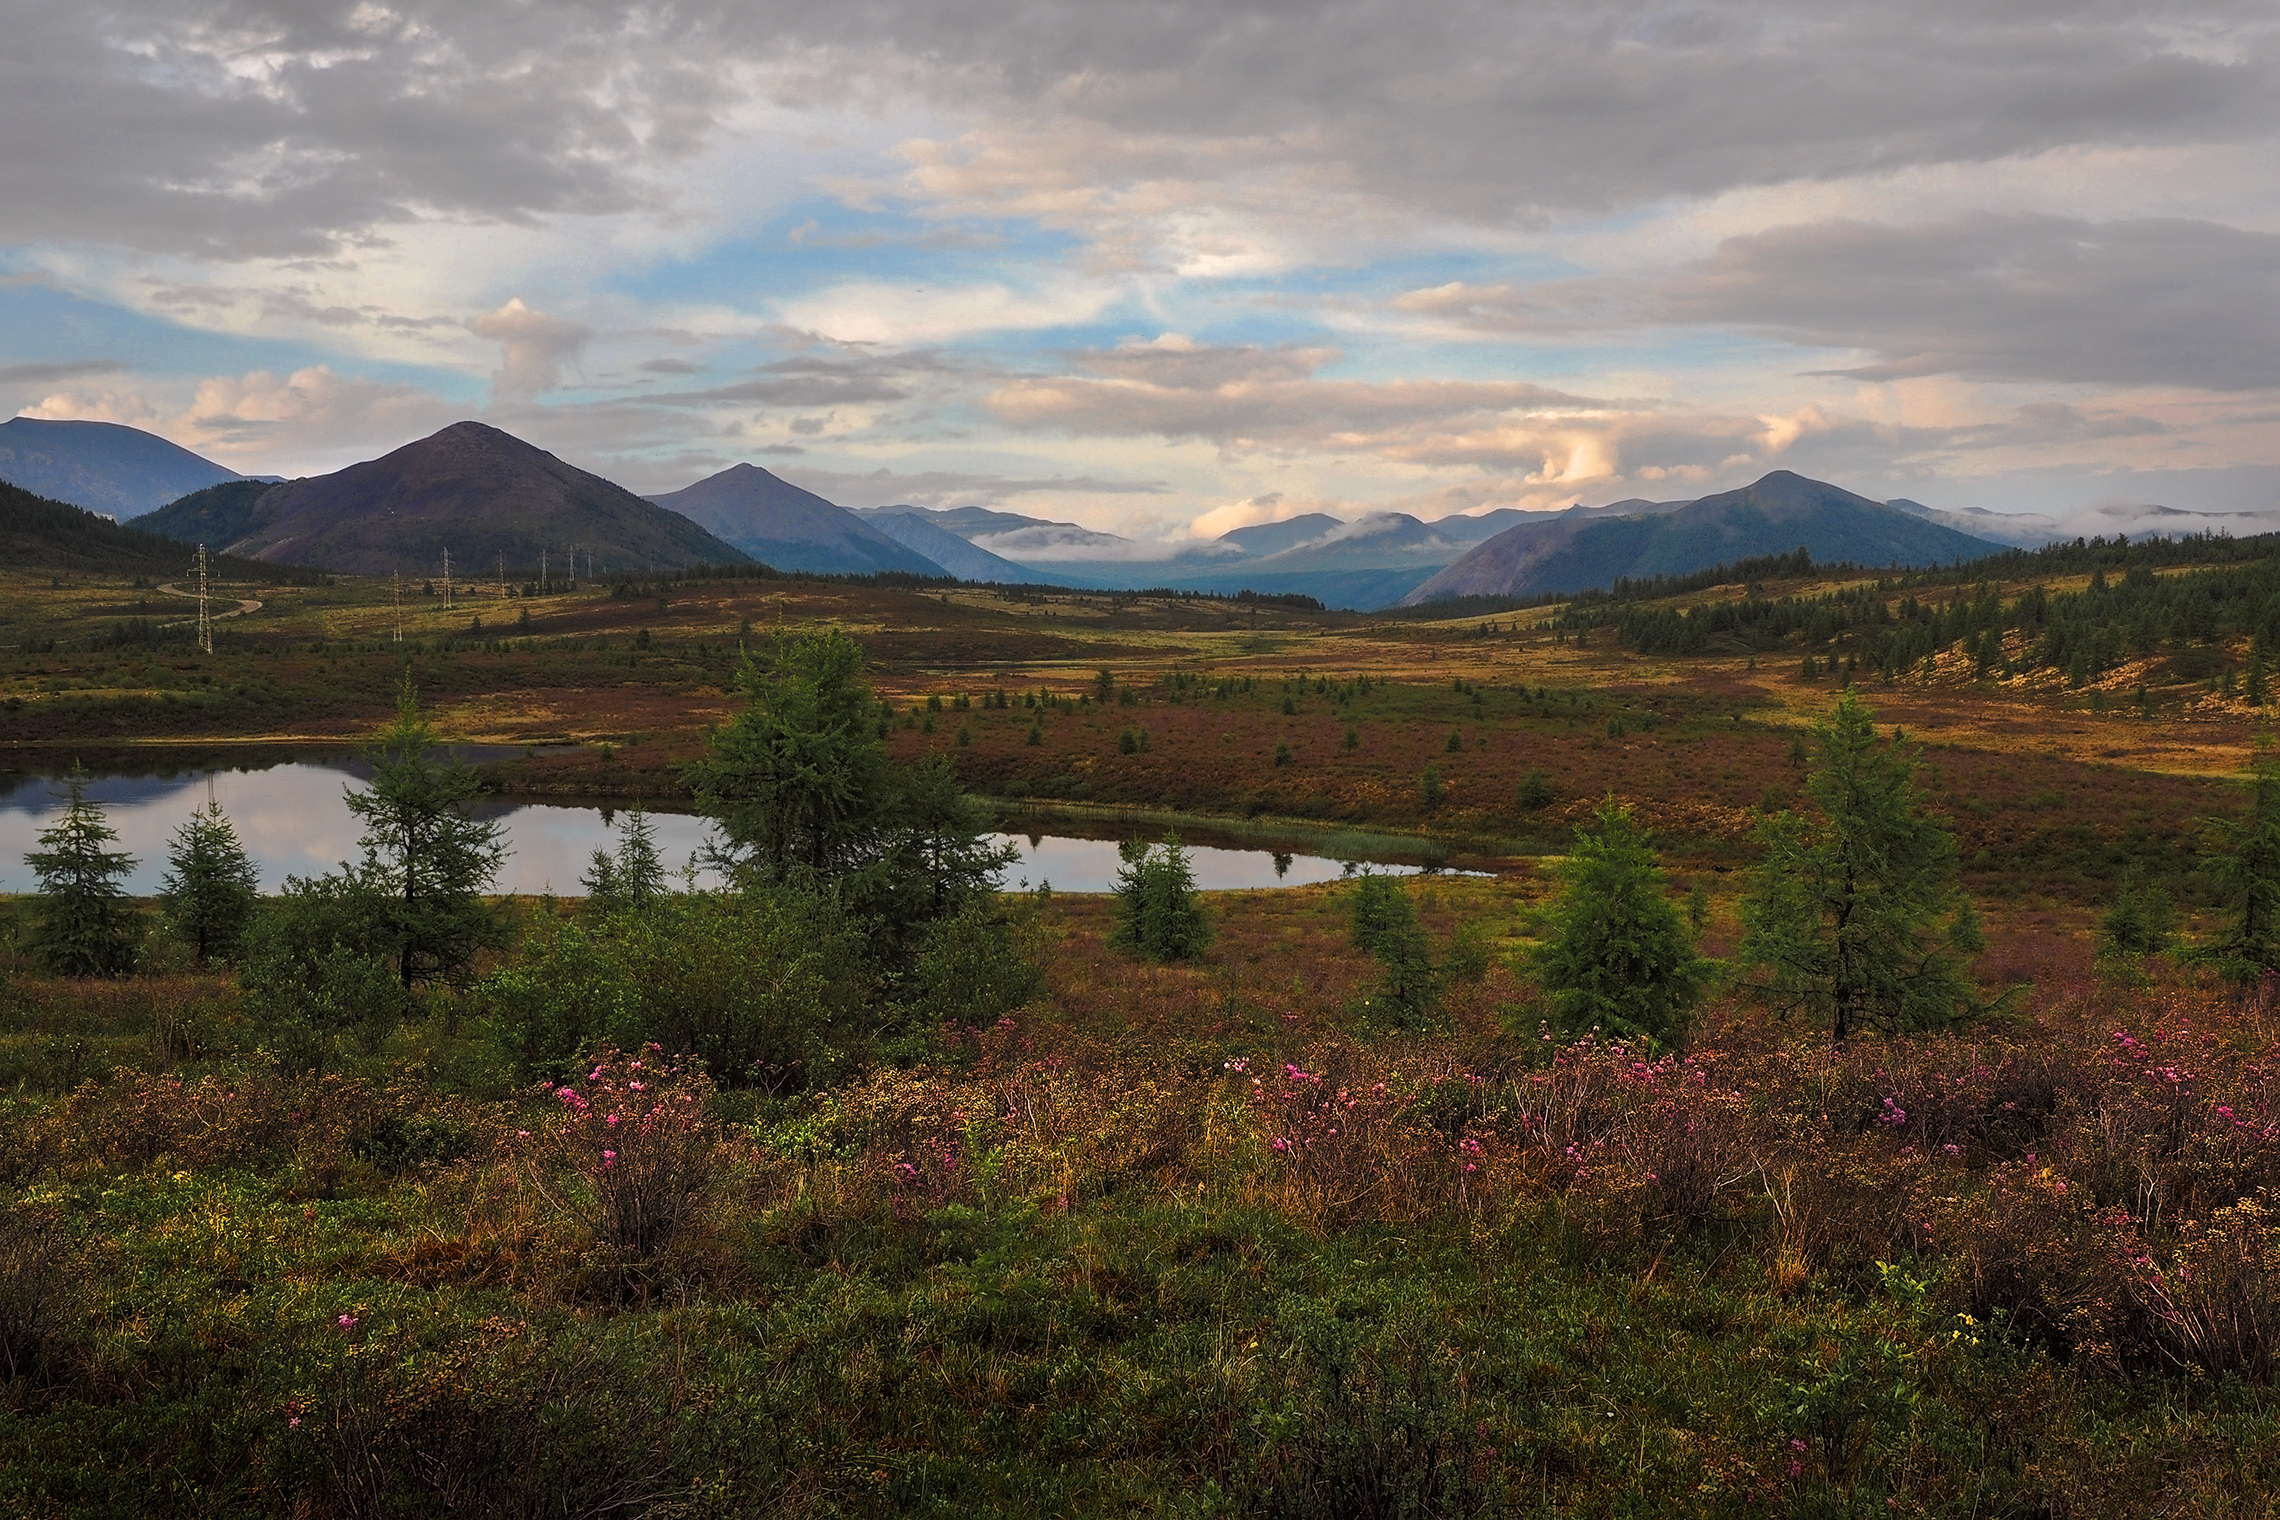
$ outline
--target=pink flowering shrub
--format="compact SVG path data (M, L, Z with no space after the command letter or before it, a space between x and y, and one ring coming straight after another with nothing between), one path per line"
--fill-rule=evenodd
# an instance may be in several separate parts
M707 1114L710 1080L667 1059L654 1044L631 1054L608 1050L594 1058L585 1074L549 1091L550 1119L526 1141L571 1181L563 1200L584 1217L598 1243L622 1259L641 1260L654 1256L701 1213L721 1158L720 1136Z

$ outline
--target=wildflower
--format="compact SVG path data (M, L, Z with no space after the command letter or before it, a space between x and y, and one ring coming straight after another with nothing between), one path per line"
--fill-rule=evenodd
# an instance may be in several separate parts
M358 1317L350 1313L344 1313L337 1316L336 1323L339 1328L345 1331L354 1329L358 1322Z
M601 1154L605 1164L613 1164L616 1159L618 1153L614 1150L604 1150Z

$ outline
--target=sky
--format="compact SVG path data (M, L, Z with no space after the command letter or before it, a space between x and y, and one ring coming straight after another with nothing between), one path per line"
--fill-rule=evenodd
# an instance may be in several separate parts
M2150 503L2249 531L2280 525L2280 9L2254 3L2009 0L1696 4L1395 0L858 0L627 5L585 0L0 1L0 413L132 423L247 473L318 474L474 416L648 494L750 460L846 505L979 505L1092 526L1164 547L1307 511L1452 513L1700 496L1786 467L1876 497L2049 515L2092 531Z

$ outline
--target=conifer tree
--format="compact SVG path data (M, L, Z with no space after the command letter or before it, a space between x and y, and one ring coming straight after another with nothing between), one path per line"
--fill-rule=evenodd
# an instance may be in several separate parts
M1213 933L1198 900L1191 865L1176 833L1167 833L1162 845L1152 847L1135 838L1119 847L1124 861L1115 880L1116 920L1109 943L1160 961L1197 958L1208 948Z
M2197 953L2245 980L2280 965L2280 770L2268 738L2258 743L2249 817L2238 821L2217 821L2215 834L2230 847L2217 859L2215 875L2234 916L2230 927Z
M499 924L483 901L506 852L499 823L474 818L468 810L481 785L472 766L435 757L440 743L417 707L416 694L407 674L401 688L397 716L367 754L375 772L367 790L346 792L347 808L366 825L360 844L364 858L352 875L378 942L386 946L404 990L425 980L459 981L467 974L476 951L499 938Z
M135 869L136 861L128 854L107 848L118 840L101 806L87 800L88 773L76 763L65 779L67 809L37 837L42 848L24 856L39 879L37 917L27 946L48 974L62 976L114 976L131 971L138 957L141 935L121 880Z
M1744 900L1741 959L1761 972L1757 990L1777 1011L1827 1020L1839 1048L1861 1029L1922 1029L1946 1024L1977 1004L1961 956L1982 947L1976 913L1956 882L1956 844L1948 828L1924 814L1912 757L1900 732L1880 742L1869 710L1848 687L1827 722L1816 727L1820 757L1806 784L1811 813L1783 812L1761 825L1757 835L1766 852Z
M1548 916L1548 935L1533 955L1534 967L1562 1029L1577 1033L1595 1027L1612 1034L1672 1047L1682 1041L1693 1010L1710 983L1716 964L1696 954L1696 942L1653 854L1650 835L1638 826L1630 809L1609 799L1594 812L1595 827L1578 826L1573 850L1559 867L1563 890Z
M162 882L161 898L169 925L193 950L198 965L234 960L258 904L259 874L218 802L212 801L193 813L172 838L168 872Z
M1397 1027L1415 1027L1431 1010L1440 992L1440 978L1432 961L1429 941L1408 895L1397 878L1367 872L1356 880L1349 901L1351 939L1355 947L1372 956L1385 968L1385 981L1370 1002L1372 1014L1384 1012Z
M862 676L862 647L842 630L779 633L748 659L739 679L750 698L748 708L713 736L706 757L685 769L699 804L718 821L721 840L711 857L743 890L795 892L828 899L864 930L864 941L882 969L900 967L916 954L929 924L995 888L998 875L1018 852L988 842L988 815L965 797L945 756L909 768L894 766L869 719L876 702Z
M646 909L664 895L666 876L655 842L655 827L643 806L639 803L620 820L617 851L594 850L589 871L581 880L586 890L589 907L603 914Z

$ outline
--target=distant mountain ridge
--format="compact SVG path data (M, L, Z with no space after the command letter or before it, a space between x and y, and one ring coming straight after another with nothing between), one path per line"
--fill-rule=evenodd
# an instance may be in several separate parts
M1519 596L1605 587L1620 578L1685 573L1805 546L1817 561L1918 565L1981 557L2006 547L1794 472L1775 471L1744 487L1652 513L1606 516L1570 510L1538 523L1522 524L1478 544L1401 599L1404 606L1465 595Z
M888 509L864 515L864 520L881 532L940 566L944 571L966 581L1009 584L1061 584L1050 572L1022 565L993 554L939 526L916 509L901 511Z
M237 473L152 433L124 425L94 421L16 417L0 423L0 479L42 497L110 515L123 521L149 513L188 493L239 477Z
M681 489L648 499L658 507L682 515L754 559L778 569L823 574L864 574L894 572L936 577L952 575L942 565L906 546L861 517L750 463L740 463Z
M141 526L177 539L190 535L217 548L274 563L313 565L357 573L435 575L448 549L455 572L472 579L535 573L544 555L565 556L573 544L604 574L750 562L748 556L682 517L489 425L465 420L372 461L242 495L226 491L199 492L151 515Z

